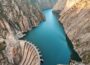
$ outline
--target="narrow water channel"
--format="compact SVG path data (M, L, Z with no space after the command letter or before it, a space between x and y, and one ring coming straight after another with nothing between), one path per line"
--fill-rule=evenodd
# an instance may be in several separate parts
M41 65L51 65L64 64L68 64L70 60L70 57L71 53L67 43L64 31L61 24L58 22L58 20L53 14L51 9L50 9L43 11L44 16L45 14L46 20L39 24L39 26L35 28L31 31L27 32L27 35L23 38L29 41L33 41L31 42L36 45L40 50L44 60L44 63Z

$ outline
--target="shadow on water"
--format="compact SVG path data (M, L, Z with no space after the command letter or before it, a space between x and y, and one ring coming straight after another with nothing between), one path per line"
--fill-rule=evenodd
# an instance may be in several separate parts
M43 51L42 54L45 61L44 61L44 64L43 65L55 65L55 64L60 63L61 60L61 63L69 63L69 61L68 61L68 55L69 55L69 60L70 60L70 55L71 55L71 58L72 60L75 60L79 62L81 61L81 59L75 50L75 51L72 42L69 40L68 36L65 34L65 31L64 33L66 37L65 41L69 43L67 43L68 44L68 47L70 49L71 52L70 54L68 53L67 55L65 53L67 53L68 52L67 48L63 48L64 50L62 50L61 46L62 47L61 44L60 45L61 47L58 47L53 49L54 46L59 46L58 44L55 44L56 43L56 41L60 41L61 42L60 39L58 40L56 39L56 41L55 41L55 38L53 36L51 40L51 37L49 36L48 38L48 35L50 35L52 33L52 35L55 33L52 33L53 31L49 32L49 33L47 33L48 30L51 30L49 28L50 27L49 24L51 24L51 22L48 23L46 27L46 24L44 23L44 26L42 24L41 27L37 28L36 30L34 30L35 28L33 29L33 31L30 33L30 32L25 33L28 35L26 37L23 38L26 39L35 43L37 43L37 41L40 41L38 42L39 44L36 45L39 46L39 48L41 48L41 50ZM46 23L47 23L48 21L52 21L52 23L58 21L55 19L55 21L52 21L52 20L54 20L54 16L53 19L50 18L51 19L47 18L48 20ZM62 27L61 29L63 29L64 31L63 24L62 24L60 22L61 26L60 27ZM61 49L61 53L60 52L56 51L57 49ZM55 26L55 29L57 29L58 24L56 23L57 25L56 26L54 25ZM57 58L60 56L60 54L61 54L61 56L60 59ZM40 34L44 30L44 33L43 34ZM54 29L54 27L52 28L52 26L51 26L51 29ZM42 36L44 34L44 36L43 36L44 38L42 38ZM51 13L49 12L49 16ZM48 27L48 30L47 30L47 27ZM50 43L53 43L53 44L50 44ZM64 54L67 56L64 56ZM51 41L54 40L53 42ZM56 30L54 30L55 32ZM37 30L38 32L36 32ZM37 35L35 36L35 34ZM30 38L32 39L30 40ZM50 41L48 39L50 39ZM54 44L53 42L55 42ZM58 28L59 31L59 28ZM46 39L46 40L43 40ZM57 35L57 36L59 36ZM65 43L65 44L67 44ZM49 46L51 46L49 47ZM73 53L71 54L71 53ZM59 54L57 55L57 54ZM63 58L61 59L61 58ZM55 24L55 23L54 23ZM36 33L37 33L37 34ZM47 34L46 33L47 33ZM47 36L47 37L46 36ZM50 37L50 38L49 38ZM35 41L36 40L36 41ZM63 41L62 41L63 42ZM54 53L55 53L55 54ZM53 54L54 54L54 55ZM64 56L64 57L63 56ZM67 60L66 59L67 59ZM54 62L53 61L54 61Z
M82 61L80 57L76 51L74 49L73 45L71 41L66 34L66 39L68 43L68 45L70 49L72 54L71 55L71 60L76 60L74 61L81 62Z
M78 62L81 62L82 60L78 54L75 50L73 45L71 41L68 37L66 33L65 33L68 46L71 52L71 60L74 60ZM59 21L62 26L63 30L64 30L63 24Z

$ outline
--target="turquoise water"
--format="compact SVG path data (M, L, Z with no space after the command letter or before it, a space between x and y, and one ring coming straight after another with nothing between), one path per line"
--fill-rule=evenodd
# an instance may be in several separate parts
M44 14L46 18L46 21L45 21L41 23L40 24L39 26L35 28L31 31L29 31L25 37L26 40L31 41L32 41L32 43L36 45L40 50L44 60L44 63L41 65L51 65L64 64L68 64L70 60L70 57L71 53L69 47L68 47L64 31L61 24L59 23L56 17L52 14L52 10L50 9L43 11Z

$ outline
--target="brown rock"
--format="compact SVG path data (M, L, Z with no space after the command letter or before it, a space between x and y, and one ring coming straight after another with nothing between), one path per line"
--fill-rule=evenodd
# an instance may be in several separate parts
M76 2L72 0L72 3L69 3L69 5L66 5L68 6L63 8L65 9L59 14L61 15L60 19L59 19L62 24L63 24L65 31L69 38L72 42L76 51L77 51L81 58L83 63L86 65L89 65L90 63L90 52L89 54L90 50L90 0L77 0L77 2ZM71 5L69 8L67 7L70 5Z

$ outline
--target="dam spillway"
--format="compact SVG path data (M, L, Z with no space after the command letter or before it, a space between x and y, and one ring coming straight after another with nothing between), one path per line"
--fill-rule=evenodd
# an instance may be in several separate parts
M22 55L22 57L21 61L19 65L40 65L42 59L40 58L41 54L40 56L38 49L37 50L36 46L29 42L21 40L20 43L21 51L23 51L21 55Z

